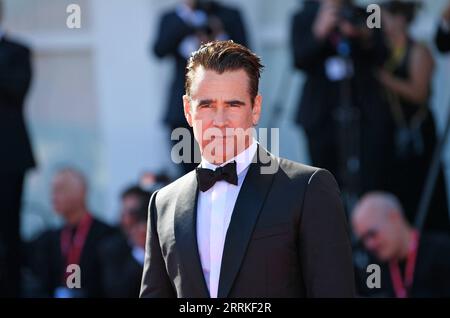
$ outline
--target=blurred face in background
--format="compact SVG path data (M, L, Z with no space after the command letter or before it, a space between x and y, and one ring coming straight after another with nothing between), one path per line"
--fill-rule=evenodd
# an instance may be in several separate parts
M70 172L61 172L54 177L52 185L52 201L53 207L57 214L66 219L75 211L83 210L85 206L85 193L86 191L84 182L80 177Z
M203 157L211 163L220 164L234 157L248 147L252 139L251 128L259 122L262 98L258 94L252 102L249 90L249 77L243 69L223 72L222 74L197 66L190 90L190 96L184 95L184 106L185 114L189 124L193 127L195 138L199 145Z
M147 223L142 221L137 221L130 229L128 237L131 242L136 246L141 247L139 248L145 249L146 238L147 230Z
M401 219L401 214L387 211L380 211L375 207L366 206L361 208L365 211L359 211L358 215L352 219L352 223L355 234L362 242L367 250L372 253L381 261L385 262L390 260L396 256L399 250L401 239L399 234L401 229L400 223Z
M196 5L196 0L183 0L182 2L186 5L191 8L194 8Z
M408 27L408 24L406 19L403 15L399 14L393 14L391 13L387 10L382 10L382 15L381 13L382 21L382 29L385 34L389 37L395 37L399 35L403 34L407 31Z
M133 214L133 211L137 210L140 206L140 199L137 195L129 194L131 195L127 195L122 199L121 216L120 222L122 229L125 233L129 233L136 222L135 218Z

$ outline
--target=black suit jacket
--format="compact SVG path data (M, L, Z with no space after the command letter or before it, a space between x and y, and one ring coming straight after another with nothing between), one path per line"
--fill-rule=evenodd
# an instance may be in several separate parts
M56 230L50 230L45 232L31 243L29 259L32 275L37 282L37 286L33 296L44 297L53 297L56 288L65 285L62 278L66 269L64 260L61 254L60 243L61 229ZM81 286L83 297L104 297L106 294L102 283L103 271L99 257L100 244L116 233L116 230L98 220L94 219L90 229L80 258L81 280Z
M137 298L139 294L142 275L143 267L132 255L132 248L127 241L125 236L121 233L118 233L100 243L99 256L102 278L102 284L104 292L104 296L110 298Z
M311 167L275 157L259 146L257 159L250 166L236 202L225 240L219 284L218 297L352 297L354 293L354 279L348 230L338 187L332 175L326 170ZM209 297L202 269L197 246L196 225L196 207L198 191L195 170L155 193L150 200L146 256L140 297ZM261 174L261 169L270 165L278 167L277 173Z
M450 52L450 32L445 32L441 26L438 29L435 40L437 46L439 50L440 51L444 53Z
M187 125L184 115L182 104L182 97L184 94L186 59L179 53L178 48L183 39L188 36L194 34L195 30L184 22L177 14L174 10L164 13L160 21L159 28L153 47L153 51L157 57L172 57L175 62L175 66L171 85L168 91L166 111L164 118L165 123L172 127L183 127ZM238 10L214 3L211 10L212 14L216 16L222 21L224 29L232 40L243 45L247 45L247 40L244 25L240 14Z
M0 38L0 147L2 151L0 158L0 172L7 172L22 173L29 168L35 165L30 143L23 116L23 112L24 100L28 90L32 75L29 49L24 45L11 41L6 37Z

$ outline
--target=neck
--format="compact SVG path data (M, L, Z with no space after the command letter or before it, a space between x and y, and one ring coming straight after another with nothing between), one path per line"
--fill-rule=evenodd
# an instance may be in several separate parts
M413 229L409 227L407 227L403 232L401 238L401 243L397 257L398 260L402 260L406 259L409 253L410 246L413 239Z
M69 215L65 217L66 223L68 225L73 227L77 226L83 217L88 213L86 208L85 207L81 207L81 208L74 210Z

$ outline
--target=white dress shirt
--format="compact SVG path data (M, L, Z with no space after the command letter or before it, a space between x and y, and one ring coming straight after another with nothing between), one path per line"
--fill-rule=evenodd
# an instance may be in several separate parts
M236 170L238 177L238 184L234 185L222 180L217 182L207 191L203 192L199 191L197 210L197 234L198 248L204 276L211 298L217 298L223 250L227 231L239 192L248 170L250 164L257 150L257 141L253 139L251 145L245 150L232 159L221 165L222 166L232 161L236 161ZM219 166L210 163L202 157L201 167L214 170Z

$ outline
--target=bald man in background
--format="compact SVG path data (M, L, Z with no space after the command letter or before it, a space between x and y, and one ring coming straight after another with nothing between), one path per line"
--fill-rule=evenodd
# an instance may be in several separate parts
M63 219L64 225L61 229L45 231L33 244L32 253L30 260L33 273L36 277L39 287L35 296L71 298L88 297L104 297L101 280L101 268L98 256L98 250L101 243L115 233L114 229L94 218L86 205L87 185L84 175L73 169L67 168L59 171L54 177L52 185L52 202L55 212ZM79 264L81 272L81 289L69 289L66 284L67 278L66 268L70 264Z
M359 291L362 296L389 297L405 298L410 297L450 297L450 239L445 233L420 233L407 222L404 216L403 210L397 198L390 193L378 192L372 192L365 195L357 204L352 215L352 224L354 232L360 241L381 267L381 288L370 289L366 286L361 286ZM362 277L367 277L368 273L360 273ZM359 280L365 285L366 278Z

